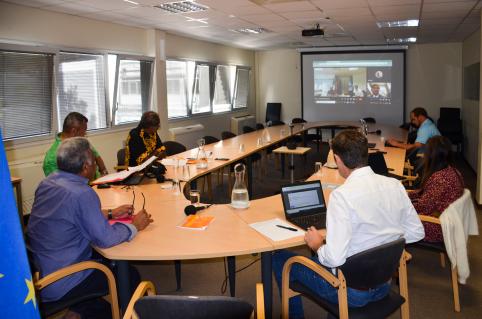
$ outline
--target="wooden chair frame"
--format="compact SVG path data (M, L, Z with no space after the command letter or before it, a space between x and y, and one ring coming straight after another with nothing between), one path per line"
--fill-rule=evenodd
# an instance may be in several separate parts
M458 281L457 266L453 267L451 264L451 279L453 294L454 306L454 310L455 312L459 312L461 311L460 304L459 292ZM419 215L419 217L421 221L441 225L441 222L439 218L431 216L425 215ZM445 267L445 253L440 252L440 259L441 265L444 269Z
M282 279L282 318L287 319L289 316L289 299L300 294L290 289L289 284L289 275L293 264L298 263L312 270L325 280L333 287L338 289L339 311L339 319L347 319L349 315L348 309L347 290L346 280L341 270L338 268L338 276L336 276L307 257L299 256L294 256L287 260L283 268ZM404 304L401 307L401 319L409 319L409 301L407 277L407 270L406 265L407 261L411 259L411 255L404 250L400 259L398 271L400 286L400 294L405 300Z
M36 290L40 290L57 281L63 278L78 272L87 270L91 269L95 269L100 271L104 273L107 278L109 289L109 294L104 297L111 305L112 317L114 319L119 319L120 317L118 302L118 298L117 294L115 277L110 269L106 266L100 263L92 261L86 261L74 264L56 271L40 279L39 279L39 274L37 271L34 275L34 283Z

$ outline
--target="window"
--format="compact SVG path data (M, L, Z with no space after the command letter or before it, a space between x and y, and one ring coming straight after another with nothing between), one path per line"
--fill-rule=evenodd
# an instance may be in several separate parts
M60 52L59 57L59 63L57 75L57 81L58 95L57 99L58 111L59 116L58 121L59 128L61 128L65 117L69 113L75 111L80 113L88 118L88 130L98 129L107 127L106 97L104 75L104 55L83 54Z
M236 81L235 100L233 104L233 108L236 109L243 108L247 107L248 103L249 87L249 69L238 68L236 74Z
M216 74L214 94L213 105L213 113L223 112L231 110L231 104L234 88L234 83L236 71L236 67L234 66L218 65L216 68Z
M231 65L217 65L203 62L187 61L167 60L166 65L168 117L170 119L202 114L213 114L222 112L226 112L236 109L246 108L248 104L249 82L249 68L238 67Z
M196 67L193 98L192 101L192 114L206 113L211 111L211 79L210 66L198 64Z
M180 61L168 60L166 64L167 99L168 103L168 118L187 117L190 106L192 94L192 89L194 78L195 62L189 61Z
M4 139L11 139L52 133L52 87L53 65L53 54L20 52L4 51L0 51L0 125Z
M139 60L119 58L117 77L116 81L117 93L114 98L113 109L113 116L115 125L139 121L143 113L149 109L149 102L151 87L153 61Z

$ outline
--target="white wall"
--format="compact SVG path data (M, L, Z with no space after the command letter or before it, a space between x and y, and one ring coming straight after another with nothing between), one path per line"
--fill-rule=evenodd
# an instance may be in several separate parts
M158 30L149 30L110 23L53 12L0 2L0 42L10 41L31 44L39 44L64 48L76 48L152 56L156 58L153 93L153 107L159 111L161 118L161 138L167 139L168 127L185 125L194 122L204 124L208 129L205 133L220 137L220 131L229 129L229 120L233 113L201 118L193 120L168 123L167 119L165 77L165 56L238 64L252 67L251 78L251 88L248 111L255 115L255 92L254 51L239 49L217 44L171 35ZM6 142L7 155L12 175L23 178L22 186L24 199L28 202L33 198L34 192L43 175L41 162L46 151L52 143L52 139L19 145ZM107 130L102 132L89 134L89 139L99 152L110 170L117 163L116 154L131 127L115 130Z
M436 44L422 44L409 46L406 56L406 119L408 120L410 111L414 108L423 106L434 120L438 120L440 107L455 107L460 108L462 104L462 43L438 43Z
M470 100L462 98L462 107L461 114L463 122L464 142L464 157L472 168L476 171L478 170L477 157L478 159L479 131L479 101ZM480 62L480 49L481 35L480 30L472 35L463 42L463 51L462 66L464 67Z
M256 87L257 97L256 101L257 107L257 118L258 122L265 122L266 106L268 102L282 102L281 119L286 123L290 122L293 117L301 117L301 83L300 54L294 49L262 51L256 52L256 70L257 76Z

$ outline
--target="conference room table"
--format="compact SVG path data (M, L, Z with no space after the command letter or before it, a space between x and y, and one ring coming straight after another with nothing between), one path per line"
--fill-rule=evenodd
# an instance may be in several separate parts
M130 187L114 186L108 189L95 189L101 200L102 208L110 208L132 203L135 194L135 212L144 207L152 216L154 221L131 241L107 249L95 248L99 253L108 259L116 261L118 290L121 309L125 309L129 301L129 282L128 261L150 261L191 260L209 258L227 257L230 294L235 295L235 256L261 253L261 279L263 283L265 300L265 313L269 319L272 314L272 276L271 253L276 250L304 245L304 236L300 236L282 241L273 241L255 230L249 224L276 218L285 219L282 201L280 195L276 195L250 201L249 209L235 209L229 204L218 204L197 213L215 217L205 230L191 230L178 227L185 219L184 208L191 203L185 198L184 193L168 188L163 188L161 184L148 183ZM241 135L205 146L205 151L213 153L206 169L197 169L195 164L189 165L189 177L180 167L167 166L166 178L182 180L184 189L188 185L194 187L196 179L241 160L246 160L249 174L252 170L250 156L257 152L262 152L271 147L278 145L290 137L283 132L290 132L287 125L266 128L267 132L257 131ZM407 135L406 131L394 127L382 125L370 125L369 129L382 129L382 135L368 134L368 141L376 144L375 149L383 152L388 166L394 174L402 175L406 150L385 146L383 136L405 140ZM308 180L319 179L323 186L324 196L328 204L329 195L334 186L343 184L344 178L339 175L337 170L323 167L321 174L315 172ZM311 129L321 128L325 129L358 127L355 122L319 122L294 125L293 134L301 134ZM171 157L178 159L195 158L199 149L192 149ZM261 144L257 140L269 132L270 139ZM249 193L252 194L252 175L248 174ZM216 158L228 158L224 161L214 160ZM146 197L144 205L140 192Z

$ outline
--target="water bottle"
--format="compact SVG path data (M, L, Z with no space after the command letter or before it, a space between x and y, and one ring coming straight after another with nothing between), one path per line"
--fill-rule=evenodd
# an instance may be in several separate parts
M208 167L207 160L207 155L205 151L204 150L205 141L204 139L200 139L199 138L198 143L199 149L198 147L197 162L196 167L200 169L204 169Z
M249 196L247 188L244 179L246 169L244 164L239 163L234 166L235 179L235 183L232 190L231 201L231 207L238 209L243 209L249 207Z

